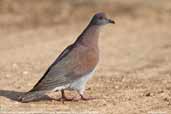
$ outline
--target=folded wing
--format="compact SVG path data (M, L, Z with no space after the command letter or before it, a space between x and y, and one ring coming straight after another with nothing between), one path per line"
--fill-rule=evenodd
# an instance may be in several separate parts
M44 75L33 88L30 92L33 91L38 91L51 90L57 87L65 85L70 83L79 78L88 72L92 72L90 71L94 69L92 68L83 71L85 72L81 72L78 70L81 66L81 63L78 62L77 59L78 56L72 56L75 54L70 51L74 48L73 45L69 45L71 46L67 47L55 61L48 69Z

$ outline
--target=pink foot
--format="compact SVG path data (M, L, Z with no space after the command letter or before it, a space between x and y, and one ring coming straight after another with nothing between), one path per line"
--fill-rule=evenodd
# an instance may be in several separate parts
M97 98L93 97L86 97L82 95L80 95L82 100L88 101L86 100L93 100Z
M66 97L62 97L56 100L61 101L64 103L66 101L77 101L79 100L74 97L70 98Z

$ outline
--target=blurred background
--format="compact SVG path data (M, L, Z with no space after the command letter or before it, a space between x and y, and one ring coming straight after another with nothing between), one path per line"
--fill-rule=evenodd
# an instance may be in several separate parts
M152 112L162 112L167 114L171 113L171 28L171 0L0 0L0 111L68 111L81 112L92 111L101 112L105 114L142 114ZM109 18L115 20L116 24L105 26L101 32L100 43L99 41L100 53L100 61L95 76L88 82L87 87L86 94L92 96L98 97L99 99L92 101L85 102L81 101L77 102L68 102L64 104L54 100L44 100L24 104L17 102L17 96L31 89L35 83L39 80L49 66L61 52L65 47L75 41L77 37L83 30L89 22L92 16L98 12L105 12ZM53 93L49 96L56 98L60 97L60 93ZM78 94L71 92L66 93L70 96Z
M124 0L121 1L117 0L107 0L109 1L101 0L62 0L28 0L1 0L0 3L0 11L1 15L0 21L1 27L11 27L26 28L35 27L33 28L44 26L56 26L56 24L67 24L71 22L74 22L87 21L87 19L96 12L102 11L107 13L108 14L118 18L130 18L135 20L136 19L152 19L152 18L159 23L163 21L170 20L170 1L168 0L134 0L128 0L130 1Z

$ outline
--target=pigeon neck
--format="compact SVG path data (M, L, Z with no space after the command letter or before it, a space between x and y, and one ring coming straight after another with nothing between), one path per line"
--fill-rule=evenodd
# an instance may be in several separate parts
M100 29L99 31L100 27L99 25L92 25L90 23L79 37L76 42L78 42L80 44L91 47L92 46L98 47L96 46L98 46L98 41L99 35Z

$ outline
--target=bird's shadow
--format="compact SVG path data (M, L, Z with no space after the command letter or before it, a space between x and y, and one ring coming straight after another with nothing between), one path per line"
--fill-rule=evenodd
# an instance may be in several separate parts
M19 97L24 95L25 93L26 92L21 92L10 90L0 90L0 96L1 96L5 97L11 100L21 102L19 99ZM45 94L42 98L32 101L31 102L43 100L55 100L46 95Z

